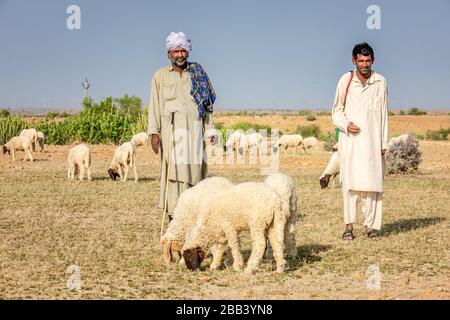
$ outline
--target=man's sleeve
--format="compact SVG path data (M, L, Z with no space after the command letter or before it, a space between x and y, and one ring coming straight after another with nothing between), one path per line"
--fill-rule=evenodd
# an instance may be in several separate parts
M382 149L388 149L389 142L389 138L388 117L388 109L387 105L388 91L387 84L385 83L383 100L382 101L382 121L381 125L382 135Z
M342 77L338 83L332 111L332 116L333 124L341 130L347 134L348 134L347 128L350 121L346 118L345 111L344 103L345 95L345 89L343 85L343 79L346 77Z
M148 116L148 135L155 134L159 134L161 127L161 118L160 116L161 112L160 107L161 109L161 103L159 95L159 88L158 83L156 79L156 74L152 80L150 99L149 103Z

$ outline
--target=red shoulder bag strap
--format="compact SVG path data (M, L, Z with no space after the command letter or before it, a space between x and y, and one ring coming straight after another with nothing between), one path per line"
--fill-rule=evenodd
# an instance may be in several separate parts
M344 109L346 105L346 100L348 93L351 82L354 74L353 71L350 71L350 78L346 88L346 91L344 101Z

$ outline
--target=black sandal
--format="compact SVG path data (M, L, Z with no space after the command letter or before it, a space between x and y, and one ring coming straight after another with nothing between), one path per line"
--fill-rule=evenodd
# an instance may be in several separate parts
M377 230L371 229L367 232L367 237L370 238L378 238L379 236L379 232Z
M350 230L346 229L342 236L342 240L352 240L354 239L353 230Z

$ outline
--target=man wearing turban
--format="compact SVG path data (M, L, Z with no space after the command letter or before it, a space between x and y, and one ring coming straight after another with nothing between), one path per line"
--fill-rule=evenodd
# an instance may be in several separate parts
M206 73L200 64L187 61L191 48L191 42L183 32L171 32L166 40L166 47L170 65L160 69L153 75L149 105L148 132L151 137L152 150L157 154L161 146L161 158L160 195L159 208L165 208L171 220L174 208L181 193L185 190L193 186L206 177L207 167L205 156L205 131L212 128L212 116L215 93ZM211 135L209 142L214 145L218 135ZM167 190L167 203L165 203L166 188Z

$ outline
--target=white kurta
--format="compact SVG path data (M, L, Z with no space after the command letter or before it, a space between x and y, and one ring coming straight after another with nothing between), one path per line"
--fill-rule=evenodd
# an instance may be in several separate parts
M341 160L340 171L343 192L347 190L383 192L384 158L381 154L381 149L387 149L389 140L388 131L387 85L384 77L372 71L372 75L367 81L364 87L355 74L351 82L347 96L345 109L344 104L345 92L350 79L350 71L340 78L337 88L332 112L333 124L340 129L339 140L339 156ZM347 127L351 121L360 128L360 133L356 135L348 134Z

